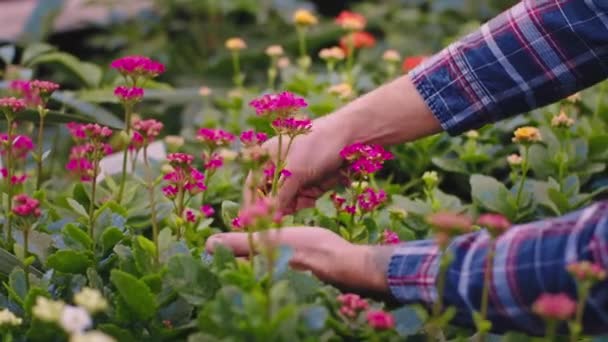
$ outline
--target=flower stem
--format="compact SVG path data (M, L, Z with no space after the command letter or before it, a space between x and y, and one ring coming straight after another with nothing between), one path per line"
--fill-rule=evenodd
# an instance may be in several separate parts
M89 212L88 210L89 218L89 236L93 241L93 245L95 245L94 227L95 225L95 213L94 213L96 197L97 179L99 168L100 151L104 146L96 146L93 157L94 166L93 173L91 193L91 197L89 205Z
M558 322L554 320L548 320L546 324L546 328L545 341L551 342L555 341L556 334L557 330L557 324Z
M280 174L282 170L282 152L283 138L282 134L278 134L278 150L277 159L274 172L271 189L271 193L273 197L277 195L278 189L278 182Z
M41 188L43 172L43 161L42 157L43 151L43 133L45 113L45 108L41 106L38 107L39 115L38 140L37 142L38 152L36 163L37 162L36 186L36 190L39 190Z
M578 294L579 296L575 319L573 326L571 330L571 342L577 342L582 331L582 322L585 308L587 300L589 295L590 285L588 282L583 282L579 284Z
M232 54L233 71L234 73L233 81L236 87L238 88L242 88L243 84L243 78L240 71L240 58L239 53L235 51Z
M120 203L123 197L126 180L127 170L127 163L129 151L128 144L125 147L123 154L122 170L121 179L119 190L117 198L117 202ZM126 127L125 129L126 133L129 137L131 136L130 132L131 128L131 119L133 108L131 104L125 104L125 123Z
M482 292L480 313L482 322L487 319L489 296L489 288L491 283L493 262L495 253L495 241L492 237L491 240L487 258L484 273L484 282ZM479 332L479 336L478 341L484 342L487 331L481 330Z
M24 244L23 249L24 247L24 261L26 260L28 256L29 244L29 235L31 228L31 227L28 223L23 231ZM25 276L26 288L29 288L29 264L24 267Z
M144 163L146 171L147 184L148 188L150 201L151 211L151 219L153 240L155 247L156 252L154 256L155 262L159 266L159 262L160 252L158 234L159 236L159 229L157 221L157 218L155 194L154 181L148 159L147 152L147 146L143 146L143 155Z
M348 38L347 65L346 63L347 79L347 83L351 85L352 86L354 86L353 72L354 62L355 41L355 37L354 33L351 33Z
M6 158L7 162L7 175L6 182L8 197L6 220L7 230L7 246L10 252L12 249L13 238L12 233L12 213L13 191L14 191L12 182L11 182L13 174L13 154L12 150L13 140L13 120L7 116L8 134L8 141Z
M520 203L526 178L528 171L529 166L528 161L529 150L529 146L524 146L524 150L522 164L522 169L520 183L517 192L515 204L516 210L517 213L519 211Z
M185 191L185 190L182 185L179 190L178 195L178 200L176 208L177 213L176 213L178 217L182 218L184 211ZM181 223L177 228L177 235L176 233L177 240L181 239L181 235L182 225Z

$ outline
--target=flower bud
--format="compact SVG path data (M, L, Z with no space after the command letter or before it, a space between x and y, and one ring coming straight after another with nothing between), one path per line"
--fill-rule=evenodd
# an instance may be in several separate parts
M229 38L225 43L225 47L229 50L235 52L245 49L247 46L244 40L240 38L236 37L232 37L234 38Z
M295 12L293 16L293 20L296 25L306 27L315 25L318 23L318 19L309 11L304 9L300 9Z
M206 97L211 95L212 93L212 89L206 86L203 86L199 88L198 92L202 97Z
M560 112L560 113L552 118L551 123L552 126L558 128L567 128L571 127L574 123L574 119L571 118L567 116L567 114L563 111Z
M290 59L287 57L282 57L278 59L277 63L277 67L280 69L284 69L290 66Z
M470 139L476 139L480 136L479 135L478 131L474 130L470 130L465 133L465 136Z
M237 152L226 148L223 148L218 151L218 154L223 160L228 161L232 161L236 159L238 155L238 153Z
M437 172L433 171L427 171L422 175L422 179L425 184L427 188L434 188L438 185L439 181Z
M131 142L132 138L131 137L125 130L121 130L117 136L117 140L121 146L128 146Z
M520 166L523 160L521 156L517 154L512 154L507 157L507 161L510 166L515 167Z
M401 58L401 56L398 51L397 51L393 49L388 49L390 50L386 50L383 54L382 59L387 62L394 63L400 62Z
M392 207L388 209L389 213L391 219L396 220L403 220L407 218L408 217L408 213L405 209L396 207Z
M368 182L364 181L354 181L351 183L351 187L355 189L359 189L363 190L367 188L369 186Z
M541 141L542 137L539 130L536 127L527 126L518 128L514 132L514 136L512 139L513 142L527 145Z
M274 58L282 56L284 53L283 47L279 45L271 45L266 48L265 53L270 57Z

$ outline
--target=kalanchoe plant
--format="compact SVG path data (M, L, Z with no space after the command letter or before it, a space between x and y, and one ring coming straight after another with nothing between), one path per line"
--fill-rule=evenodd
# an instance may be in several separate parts
M565 294L561 293L555 294L547 293L543 293L534 303L531 310L546 321L546 328L545 341L554 341L556 337L558 327L560 323L566 321L575 314L577 303Z
M600 264L592 263L588 261L580 261L568 265L567 270L574 278L577 285L578 298L578 302L574 319L570 324L571 338L572 341L578 341L583 329L582 325L583 315L585 311L586 304L590 294L591 289L598 283L604 281L607 277L607 271Z

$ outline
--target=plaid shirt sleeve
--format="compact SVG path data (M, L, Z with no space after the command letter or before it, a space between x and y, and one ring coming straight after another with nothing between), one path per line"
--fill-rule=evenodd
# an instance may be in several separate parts
M565 292L573 299L577 297L576 284L566 270L566 266L573 262L585 260L598 263L608 269L608 201L594 204L586 208L558 218L529 223L512 227L496 241L496 248L490 287L488 318L493 322L493 330L497 332L516 330L539 334L544 331L543 321L531 312L532 303L543 293ZM473 327L472 311L479 311L483 282L484 267L488 250L489 234L484 230L475 233L464 235L453 240L448 248L455 258L447 270L446 289L443 297L447 306L453 306L458 310L454 323ZM412 241L398 246L392 256L388 270L388 283L394 297L402 303L419 303L430 305L438 296L435 285L440 253L433 240ZM593 288L584 313L584 328L587 333L608 333L608 279Z
M453 135L520 113L554 102L604 79L608 76L608 0L525 0L482 26L479 30L452 44L411 71L410 76L418 90L431 110L439 120L444 130Z

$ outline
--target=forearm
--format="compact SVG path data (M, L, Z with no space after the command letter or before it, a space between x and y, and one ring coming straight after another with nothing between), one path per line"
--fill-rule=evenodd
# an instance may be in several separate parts
M543 293L566 293L575 300L577 296L575 281L567 272L566 267L570 263L586 260L608 268L608 202L593 205L583 210L558 218L513 227L497 240L490 291L488 317L495 331L518 330L533 333L543 333L543 320L531 313L532 303ZM489 236L484 230L476 233L461 236L454 240L449 248L454 257L447 273L446 292L442 295L446 305L457 307L458 313L454 323L473 327L472 312L479 311L483 282L483 278L489 247ZM403 303L418 302L430 305L436 300L438 295L435 287L440 253L432 240L426 240L403 244L395 250L388 268L388 283L394 296ZM586 333L604 333L608 331L608 282L604 281L593 288L585 310L584 325Z

